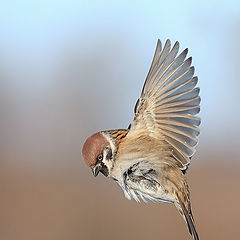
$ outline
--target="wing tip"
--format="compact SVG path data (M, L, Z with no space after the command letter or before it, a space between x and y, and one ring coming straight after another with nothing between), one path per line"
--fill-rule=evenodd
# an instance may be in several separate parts
M176 52L176 56L179 50L180 45L178 41L177 40L172 48L173 49L171 50Z
M194 66L190 66L189 71L193 72L192 73L193 76L195 72L195 67Z
M183 55L187 55L189 50L187 49L189 48L186 48L181 52L185 54Z
M191 80L196 81L196 85L198 81L198 76L195 76L191 78L193 79Z
M189 63L192 63L192 56L190 56L190 58L189 56L187 60L191 62Z
M171 44L171 40L169 38L166 40L166 44Z
M168 37L165 42L165 46L170 46L171 45L171 41ZM173 48L176 47L178 47L179 49L180 45L179 41L176 41L174 44ZM161 45L162 44L160 39L158 37L157 42L157 46L158 44Z
M194 89L197 93L198 96L200 92L200 87L195 87Z
M164 49L170 49L171 47L171 43L170 39L167 39L164 46Z
M178 46L179 48L180 44L179 41L176 41L173 47L176 46Z
M157 39L157 44L156 49L159 49L160 52L162 48L162 43L160 39Z

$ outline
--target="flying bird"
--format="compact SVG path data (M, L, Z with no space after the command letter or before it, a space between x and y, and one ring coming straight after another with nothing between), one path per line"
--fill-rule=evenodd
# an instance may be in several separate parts
M189 49L186 49L179 54L179 41L171 48L170 40L167 40L163 48L160 40L158 40L155 52L150 69L147 75L140 98L137 101L134 111L135 113L133 122L129 125L128 129L122 129L101 131L90 136L85 142L82 151L83 158L96 177L100 171L105 176L115 181L120 185L124 192L125 196L129 199L133 198L137 201L165 202L174 204L186 222L188 227L189 232L195 240L199 240L191 209L189 188L186 179L186 172L190 163L191 158L195 151L195 147L198 141L200 118L195 116L200 110L200 102L199 89L196 85L199 79L194 75L194 67L191 66L192 58L186 58Z

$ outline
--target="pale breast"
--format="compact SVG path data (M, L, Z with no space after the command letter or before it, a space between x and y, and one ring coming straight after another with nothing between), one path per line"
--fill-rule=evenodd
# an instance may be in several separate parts
M161 168L165 165L168 160L170 153L167 144L165 144L148 136L140 136L136 138L131 137L127 137L125 141L120 144L114 165L110 173L111 177L115 179L120 185L123 189L127 198L133 198L138 201L139 197L145 201L149 200L154 201L162 201L171 202L172 200L169 195L165 188L160 184L160 179L162 175Z

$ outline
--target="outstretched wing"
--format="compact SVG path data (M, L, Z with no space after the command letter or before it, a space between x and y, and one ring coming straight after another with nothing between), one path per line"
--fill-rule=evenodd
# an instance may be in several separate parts
M171 49L170 40L167 40L163 48L159 39L157 45L151 66L144 84L141 96L138 100L135 107L135 116L128 135L135 135L141 132L168 143L174 158L181 164L181 169L185 169L190 162L190 157L194 154L195 150L194 146L196 145L198 141L200 118L195 116L200 110L200 105L199 88L195 87L198 80L194 73L194 67L191 66L192 58L190 57L186 59L188 48L178 55L179 45L177 41Z

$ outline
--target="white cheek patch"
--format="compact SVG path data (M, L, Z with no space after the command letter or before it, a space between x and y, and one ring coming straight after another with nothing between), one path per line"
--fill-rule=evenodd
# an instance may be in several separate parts
M108 149L104 149L103 154L103 160L102 161L103 163L107 168L110 174L110 170L111 170L113 166L113 161L111 157L111 159L107 159L108 152L109 150Z
M114 156L115 152L116 154L117 148L115 144L113 139L109 136L103 132L102 133L106 138L108 141L110 145L111 151L112 149L112 153Z
M113 138L112 138L108 135L103 132L102 133L107 140L110 146L109 146L112 152L112 156L111 159L107 159L108 149L104 149L103 154L103 159L102 161L107 168L108 168L109 174L110 174L114 164L114 157L117 151L117 147L116 146Z

